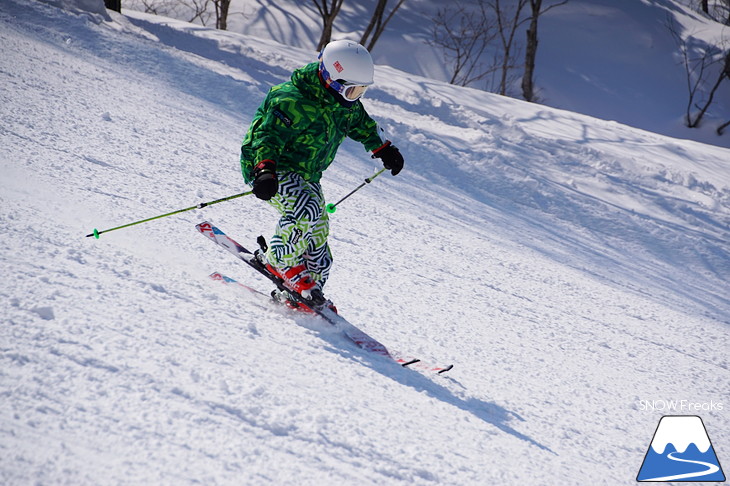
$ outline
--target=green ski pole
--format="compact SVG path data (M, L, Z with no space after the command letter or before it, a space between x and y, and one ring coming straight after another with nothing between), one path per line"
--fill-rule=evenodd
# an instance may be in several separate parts
M326 209L328 213L333 213L336 211L336 207L346 199L359 190L367 184L373 181L373 180L387 169L383 168L370 177L365 179L363 183L355 189L341 199L337 202L333 204L327 204Z
M246 192L211 201L198 204L198 205L183 209L178 210L157 216L116 227L100 231L95 228L92 233L85 236L87 237L94 237L98 240L101 234L143 223L188 211L196 209L201 209L211 205L249 195L253 193L253 191Z

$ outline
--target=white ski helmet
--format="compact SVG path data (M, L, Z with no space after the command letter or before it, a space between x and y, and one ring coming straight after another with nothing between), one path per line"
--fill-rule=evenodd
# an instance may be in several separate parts
M369 85L373 84L374 68L373 62L370 54L365 47L356 42L347 40L339 40L328 43L319 55L320 63L319 70L326 85L334 89L348 101L355 101L363 95Z

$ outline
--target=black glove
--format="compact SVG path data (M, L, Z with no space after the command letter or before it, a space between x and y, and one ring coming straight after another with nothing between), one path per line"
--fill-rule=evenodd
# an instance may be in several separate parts
M404 160L398 149L387 140L382 146L374 150L373 153L372 158L377 158L381 159L385 168L390 170L393 176L397 175L402 169L404 164Z
M268 201L278 192L278 180L276 172L276 163L269 159L267 159L259 163L254 169L253 174L254 178L253 183L253 193L257 198Z

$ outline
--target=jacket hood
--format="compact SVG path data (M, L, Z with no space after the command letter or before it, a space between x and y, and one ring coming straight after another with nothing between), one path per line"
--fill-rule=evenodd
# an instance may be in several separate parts
M292 84L305 96L311 99L319 100L324 106L339 105L349 108L355 103L344 99L341 95L334 90L324 86L319 76L319 62L313 62L295 70L292 74L291 79Z
M319 79L318 70L318 63L314 62L297 69L292 73L291 80L293 85L303 94L309 98L316 99L328 104L335 101L322 84Z

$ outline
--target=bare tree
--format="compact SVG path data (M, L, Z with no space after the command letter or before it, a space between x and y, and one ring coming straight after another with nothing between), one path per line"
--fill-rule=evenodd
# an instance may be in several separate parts
M121 0L105 0L105 6L108 10L112 10L117 12L121 12Z
M534 74L538 43L538 21L540 16L552 8L565 4L569 0L564 0L559 3L551 5L542 11L542 0L529 0L531 12L529 19L530 23L526 33L527 39L525 57L525 67L522 79L522 91L524 99L531 102L535 100L534 85Z
M481 79L486 79L486 89L507 96L510 87L518 79L515 72L518 49L515 38L520 26L530 19L522 14L529 0L479 0L466 7L460 0L452 3L451 7L439 11L434 21L434 31L432 44L442 47L446 52L447 59L453 66L452 84L466 85Z
M144 12L179 19L186 19L189 23L198 20L202 25L206 26L210 18L211 14L208 10L209 0L141 0L141 4L144 8Z
M376 7L370 21L361 38L360 44L365 45L369 51L372 51L377 41L387 25L397 11L403 4L406 0L396 0L398 1L386 18L384 15L389 0L378 0ZM366 43L371 34L370 42L366 46Z
M194 22L196 19L199 20L202 25L205 26L210 18L210 12L207 11L209 4L209 0L181 0L180 3L188 7L193 11L193 16L189 18L188 22Z
M331 39L334 22L335 19L339 13L344 0L313 0L314 3L322 19L323 25L322 33L317 47L317 51L321 51L325 45L329 43Z
M695 106L700 110L695 117L694 126L698 126L700 122L712 103L716 92L723 80L728 76L728 72L730 72L730 50L725 57L723 70L720 73L713 86L710 90L709 94L705 102L702 106ZM720 129L718 129L718 133L720 133Z
M724 133L725 127L726 129L729 125L730 127L730 120L728 120L728 121L718 127L717 130L718 135L722 135Z
M730 25L730 0L714 0L710 2L709 0L702 0L700 8L702 12L712 19L726 25Z
M692 0L689 5L695 5L696 1L699 5L699 10L711 19L726 25L730 25L730 0Z
M144 7L144 12L156 15L160 15L162 12L166 11L166 8L162 8L158 2L151 0L140 0L141 5Z
M685 70L688 93L688 98L685 116L686 125L690 128L697 128L712 103L714 95L723 79L727 76L729 58L730 54L719 56L723 52L715 46L709 45L699 46L689 45L693 39L690 35L687 39L682 36L674 19L669 15L666 24L679 48ZM724 59L725 65L701 107L696 101L707 81L707 73L714 64L720 62ZM699 111L693 113L694 108Z
M439 9L434 20L432 38L428 43L443 49L446 62L452 67L450 83L466 86L487 76L494 71L493 67L485 66L482 60L483 55L497 35L495 26L487 11L485 2L479 2L479 12L474 12L467 9L460 0L456 0L447 8Z
M721 0L717 3L720 4L716 7L721 13L722 11L722 20L720 21L726 25L730 25L730 0Z
M215 8L216 24L216 28L222 30L227 30L227 23L229 8L232 0L211 0L213 3Z
M506 96L510 71L515 67L514 59L515 55L514 48L514 39L516 32L520 25L526 21L522 16L522 11L529 0L514 0L508 3L513 7L511 10L507 7L499 0L493 0L490 5L493 10L496 17L498 37L501 42L501 75L499 84L498 93Z
M723 72L721 77L724 76L724 78L730 80L730 51L728 51L725 57L724 66ZM728 121L719 126L717 130L718 135L723 135L724 129L730 126L730 119Z

